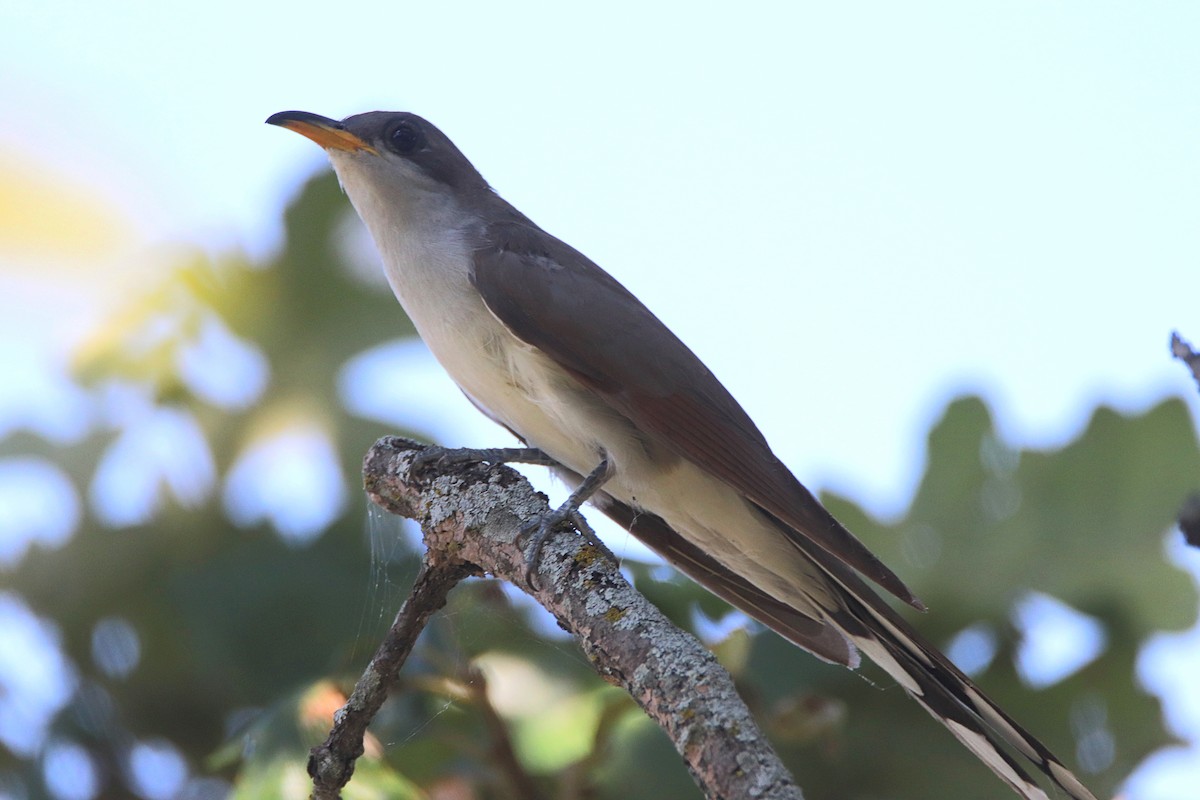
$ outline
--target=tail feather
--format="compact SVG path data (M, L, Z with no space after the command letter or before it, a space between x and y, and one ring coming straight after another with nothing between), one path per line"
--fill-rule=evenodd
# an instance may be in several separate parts
M1045 800L1048 796L996 742L997 738L1039 768L1052 782L1074 800L1096 800L1095 796L1037 739L985 695L979 687L883 601L855 574L814 547L812 552L805 551L837 583L842 607L830 613L830 621L845 633L855 646L891 675L921 705L1018 794L1031 800Z
M730 570L683 537L657 515L637 511L601 491L592 501L605 513L698 583L795 643L826 660L857 667L859 651L873 660L1015 792L1028 800L1047 800L1047 795L1003 747L1008 746L1036 766L1072 800L1096 800L1095 796L1037 739L1016 722L896 612L850 568L802 537L791 537L804 554L826 573L836 608L826 608L827 617L816 621L789 604L786 598L773 597ZM763 512L776 525L784 524Z
M893 636L870 630L862 624L851 600L846 611L835 615L836 624L843 629L858 648L891 676L932 716L943 724L953 735L1017 793L1029 800L1048 800L1047 796L1018 763L996 744L981 720L982 716L974 705L966 705L955 688L955 683L939 670L929 666L907 642ZM1023 737L1011 742L1024 755L1028 755L1023 745L1027 740Z
M737 575L678 534L658 516L637 511L601 492L592 502L625 529L635 533L639 539L680 571L722 599L824 661L857 668L860 662L857 651L843 633L830 624L813 619L759 589L742 577Z

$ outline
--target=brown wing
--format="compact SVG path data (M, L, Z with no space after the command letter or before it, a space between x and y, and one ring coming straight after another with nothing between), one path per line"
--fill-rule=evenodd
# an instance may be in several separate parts
M676 336L624 287L579 252L529 223L508 222L489 225L487 246L475 252L473 281L489 310L520 339L538 348L635 424L681 456L722 479L779 520L785 533L803 536L916 608L924 607L899 578L842 526L772 453L764 437L737 402L704 365Z
M709 591L804 649L825 660L853 668L858 666L859 656L845 636L834 627L813 619L758 589L745 579L729 570L682 537L657 515L637 511L601 492L592 502L623 528L629 531L668 562Z

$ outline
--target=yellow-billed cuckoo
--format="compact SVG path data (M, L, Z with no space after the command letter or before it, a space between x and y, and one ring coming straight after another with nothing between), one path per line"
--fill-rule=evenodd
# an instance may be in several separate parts
M497 194L453 143L431 123L411 113L371 112L337 121L301 111L275 113L266 122L296 131L325 148L346 194L373 236L395 294L433 354L477 408L553 461L557 473L576 487L569 501L543 524L543 531L565 520L579 521L578 504L588 499L686 574L803 648L828 661L857 667L859 651L870 657L1012 788L1027 799L1047 796L994 740L999 739L1033 763L1073 799L1095 800L1075 776L885 603L863 580L863 575L914 607L924 608L902 581L836 520L779 460L743 409L698 358L630 292L581 253L544 231ZM492 460L522 460L516 453L492 452Z

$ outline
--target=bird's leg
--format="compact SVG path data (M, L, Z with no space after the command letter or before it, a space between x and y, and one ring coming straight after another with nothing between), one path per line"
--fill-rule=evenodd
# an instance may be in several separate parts
M413 459L410 470L414 475L436 466L447 466L469 462L484 462L493 464L510 463L525 463L549 466L558 466L558 462L554 461L541 450L534 448L447 448L435 445L427 447Z
M615 562L616 558L603 543L580 512L580 507L594 495L611 476L611 464L605 455L598 465L576 488L561 506L526 522L521 529L521 535L533 534L526 555L527 578L532 582L532 574L538 563L542 547L551 535L565 523L575 528L587 541L607 555ZM431 444L414 458L409 471L415 475L433 467L475 462L495 464L510 463L525 463L553 467L562 466L538 448L447 448Z
M580 512L581 505L592 497L611 477L611 464L605 455L598 465L576 488L561 506L526 522L522 527L521 534L532 534L526 554L526 577L532 583L534 571L539 561L541 549L550 536L565 523L572 525L588 542L616 560L591 527Z

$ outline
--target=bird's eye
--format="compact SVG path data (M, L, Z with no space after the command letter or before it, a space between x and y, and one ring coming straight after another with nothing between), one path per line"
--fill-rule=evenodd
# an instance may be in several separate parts
M393 150L401 154L410 154L419 148L422 143L421 133L417 127L410 122L404 121L396 125L387 136Z

